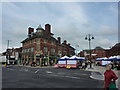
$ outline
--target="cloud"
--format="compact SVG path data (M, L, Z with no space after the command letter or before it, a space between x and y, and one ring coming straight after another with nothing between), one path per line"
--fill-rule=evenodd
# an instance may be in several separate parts
M2 2L119 2L119 0L58 0L60 1L56 0L16 0L18 1L14 0L3 0L5 1L2 0Z
M29 2L25 3L25 2L18 3L14 3L8 2L10 3L3 3L3 9L2 16L3 20L2 24L3 28L2 37L3 45L2 43L3 49L3 51L6 47L7 40L10 39L11 41L10 46L13 47L21 46L21 44L20 42L27 37L27 28L30 26L36 28L37 28L38 24L42 24L43 29L44 27L44 25L48 23L52 25L52 32L54 33L56 38L59 36L63 37L62 38L62 42L63 40L67 40L71 45L75 47L77 43L78 44L80 45L79 50L88 48L88 41L87 41L84 39L86 35L90 33L94 35L95 36L95 40L92 40L92 48L93 48L98 45L100 46L107 47L116 43L117 41L117 36L116 36L118 32L117 31L116 24L118 23L115 23L117 15L112 15L115 14L115 13L109 9L112 4L113 3L108 3L108 6L103 6L103 10L101 10L101 7L96 6L95 5L94 3L92 7L91 5L91 9L94 9L92 8L96 7L95 11L92 14L91 11L88 12L86 8L88 7L88 3L84 3L73 2L75 3L69 2L63 2L59 3L55 2L54 3L48 2L47 3L43 2L42 3L38 2ZM105 11L104 13L104 7L105 7L109 10L107 14ZM101 17L98 18L98 14L101 13L102 11ZM97 5L102 5L102 3L101 3ZM107 22L110 20L110 23ZM110 13L114 13L112 14L108 14Z
M109 8L113 13L118 14L118 5L113 4L109 6L111 8ZM118 4L119 4L119 3L118 2Z
M104 25L100 25L100 28L99 26L98 30L95 31L96 35L103 36L108 36L106 37L111 36L116 36L117 38L118 32L118 28L116 26L116 28L109 26Z
M100 46L101 46L105 48L108 48L114 45L116 42L114 41L111 42L111 40L103 38L101 38L97 41L96 41L99 47Z

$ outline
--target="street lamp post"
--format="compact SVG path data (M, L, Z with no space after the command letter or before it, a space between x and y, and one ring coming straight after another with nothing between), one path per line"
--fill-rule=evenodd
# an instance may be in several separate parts
M88 34L87 36L86 34L85 40L88 40L89 42L89 56L90 64L90 68L92 68L91 55L91 40L94 39L93 35L92 34Z

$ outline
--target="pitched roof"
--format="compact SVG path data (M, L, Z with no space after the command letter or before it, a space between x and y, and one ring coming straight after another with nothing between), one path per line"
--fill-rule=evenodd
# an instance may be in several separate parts
M113 46L114 47L120 47L120 43L118 43Z
M102 47L98 46L93 49L95 50L104 50Z

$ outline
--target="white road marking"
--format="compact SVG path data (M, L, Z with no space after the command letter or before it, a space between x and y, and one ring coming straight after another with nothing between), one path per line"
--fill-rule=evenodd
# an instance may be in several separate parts
M20 71L28 71L28 69L20 69Z
M72 73L75 74L83 75L87 75L89 74L84 74L76 73Z
M51 74L52 72L51 71L47 71L46 73Z
M98 80L103 80L105 79L96 78L92 76L90 76L90 78Z
M8 69L13 71L13 69L9 69L11 68Z
M39 69L34 72L36 73L40 70Z
M70 78L80 79L81 78L70 76L64 76Z

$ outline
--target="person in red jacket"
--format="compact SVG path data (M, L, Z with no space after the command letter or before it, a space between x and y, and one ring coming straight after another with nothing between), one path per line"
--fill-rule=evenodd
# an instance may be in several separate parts
M111 64L107 64L106 66L106 70L104 74L104 86L105 90L109 90L109 86L112 80L114 81L115 84L115 82L118 78L115 73L111 70L112 66Z

